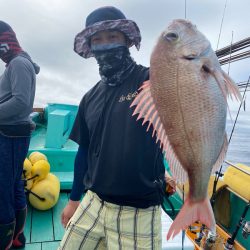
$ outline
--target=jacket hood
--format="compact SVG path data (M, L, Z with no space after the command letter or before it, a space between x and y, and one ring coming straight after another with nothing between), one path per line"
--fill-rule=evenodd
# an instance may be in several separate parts
M34 68L36 74L38 74L40 71L40 66L38 65L34 62L33 62L31 58L27 52L22 51L19 55L20 56L21 56L29 60L32 64Z

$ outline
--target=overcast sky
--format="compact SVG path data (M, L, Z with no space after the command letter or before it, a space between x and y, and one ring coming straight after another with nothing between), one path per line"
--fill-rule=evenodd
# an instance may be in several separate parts
M78 104L81 98L99 79L98 68L94 59L83 59L73 51L74 36L84 28L86 16L95 8L107 5L112 5L121 9L128 19L134 20L140 28L142 36L141 48L139 52L134 48L131 49L131 54L138 63L148 66L150 54L158 36L171 20L177 18L185 18L185 0L128 0L114 1L102 0L98 1L94 0L0 0L0 20L6 21L12 26L23 49L28 52L35 62L40 65L41 71L37 78L37 89L35 101L35 106L43 106L47 103L52 102ZM226 0L186 0L186 17L197 25L198 29L204 33L210 41L213 48L217 48L219 33ZM249 37L250 29L249 20L250 0L228 0L218 48L231 44L233 31L233 42ZM248 80L250 60L248 59L237 63L232 63L229 72L236 82ZM4 64L0 62L0 75L4 69ZM227 66L223 69L228 70Z

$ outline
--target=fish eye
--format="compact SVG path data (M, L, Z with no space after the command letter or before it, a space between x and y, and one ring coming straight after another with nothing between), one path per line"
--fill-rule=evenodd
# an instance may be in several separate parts
M179 37L177 33L173 32L167 32L169 33L165 33L163 36L164 38L170 41L174 41L178 40Z

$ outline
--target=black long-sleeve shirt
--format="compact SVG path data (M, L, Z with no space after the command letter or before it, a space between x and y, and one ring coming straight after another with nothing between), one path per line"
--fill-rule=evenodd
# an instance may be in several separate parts
M86 190L91 190L97 194L101 199L115 204L143 208L160 204L162 200L161 193L161 185L164 181L164 168L162 154L158 144L155 143L155 138L152 138L152 128L146 133L147 123L144 128L132 115L134 109L130 108L131 104L143 82L149 78L148 68L137 65L131 74L126 78L122 84L114 86L110 86L101 82L97 83L83 98L80 104L77 116L71 133L70 138L82 146L88 149L87 163L88 167L84 179L84 185Z
M70 196L70 199L74 201L78 201L80 200L82 195L84 192L85 188L83 182L84 177L87 171L88 166L87 163L87 156L88 150L87 148L80 145L77 152L74 164L74 178L71 192Z

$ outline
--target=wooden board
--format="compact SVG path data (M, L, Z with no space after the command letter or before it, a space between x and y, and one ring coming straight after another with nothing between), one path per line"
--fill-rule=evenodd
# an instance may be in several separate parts
M53 225L52 216L52 210L44 211L39 211L35 209L33 209L32 217L31 236L31 243L36 242L53 241L54 239Z
M40 243L28 243L27 245L26 243L25 250L41 250L42 248L42 244Z
M57 204L53 209L53 218L54 232L54 236L55 240L61 240L63 236L65 230L64 229L61 223L61 214L68 201L68 195L65 193L61 193L60 196L60 198Z
M57 244L62 238L64 234L64 229L61 223L61 213L68 201L68 193L60 193L58 202L55 207L49 210L45 211L40 211L28 205L28 210L24 232L26 237L27 249L33 249L30 245L34 246L34 250L39 249L53 249L49 247L53 245L53 244Z
M42 250L56 250L59 246L59 241L55 242L57 241L53 242L46 242L42 243Z
M28 208L27 214L25 227L24 229L24 233L26 237L26 243L30 243L31 237L31 217L32 209L33 208L29 207Z

